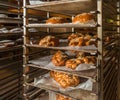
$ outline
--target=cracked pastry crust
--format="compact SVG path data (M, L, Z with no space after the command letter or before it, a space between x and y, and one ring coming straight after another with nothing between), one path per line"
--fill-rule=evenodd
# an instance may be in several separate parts
M93 15L89 13L84 13L76 15L72 21L72 23L85 23L91 21L89 20L94 20L95 19Z
M67 68L76 69L76 68L79 64L84 63L82 59L70 59L66 61L66 66Z
M72 75L67 74L59 72L52 71L51 70L50 75L55 81L59 83L62 88L66 88L72 86L77 86L80 82L80 80L78 76Z
M84 35L73 34L68 37L69 44L67 45L72 46L86 46L93 45L97 46L97 44L96 40L92 40L92 36L88 35L88 34L84 36Z
M46 24L55 24L66 23L70 22L67 18L59 17L51 17L53 18L49 18L46 22Z
M68 56L64 53L62 51L58 51L53 55L52 59L52 63L56 66L64 66L66 61L68 58Z
M47 36L45 37L39 41L39 45L42 46L48 47L49 46L58 46L59 44L59 39L53 36Z

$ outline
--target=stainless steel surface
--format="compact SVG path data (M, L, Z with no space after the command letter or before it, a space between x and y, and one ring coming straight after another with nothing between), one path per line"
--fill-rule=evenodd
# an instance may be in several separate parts
M92 25L89 24L85 25L74 24L70 23L65 23L63 24L29 24L25 26L28 27L41 27L45 28L43 27L48 28L46 27L53 28L72 28L70 27L77 28L94 28L98 26L93 24L94 25L90 24Z
M15 24L20 23L22 24L22 19L18 19L10 18L0 18L0 23L14 23L12 24L17 23Z
M75 99L77 99L81 98L82 95L84 95L84 98L81 99L85 100L89 100L90 99L97 100L97 95L92 92L88 91L86 93L86 91L81 89L64 92L65 91L59 91L57 88L49 86L43 84L39 84L36 86L32 83L27 83L27 85L33 86L47 90L53 91L57 93L66 94L64 95L69 96Z
M49 2L44 4L32 5L28 5L25 7L30 8L40 10L53 12L69 15L73 15L83 12L87 12L91 11L96 10L96 1L92 0L81 0L83 1L79 0L65 0L63 1L57 1ZM90 6L85 6L88 5ZM63 7L64 6L66 7Z

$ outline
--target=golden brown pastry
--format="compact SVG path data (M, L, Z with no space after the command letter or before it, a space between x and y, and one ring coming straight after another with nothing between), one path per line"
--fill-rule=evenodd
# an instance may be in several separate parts
M97 39L98 38L98 34L94 34L93 38Z
M91 36L87 34L88 35L83 36L79 35L81 36L77 35L74 35L74 37L70 36L69 38L68 36L69 42L69 44L67 45L72 46L86 46L93 45L97 46L97 41L93 40L92 41L92 36Z
M84 40L87 41L88 41L93 37L88 34L84 36Z
M50 74L53 79L57 82L59 83L62 88L66 88L72 86L77 86L80 82L80 80L78 76L72 75L67 74L59 72L51 71Z
M51 17L53 18L49 18L46 22L46 24L57 24L64 23L68 23L70 21L66 18L60 17Z
M84 44L84 38L82 37L77 37L73 39L69 42L69 44L67 45L72 46L83 46Z
M85 23L91 20L94 20L94 16L92 14L88 13L82 13L84 14L80 14L74 17L74 20L73 18L72 23Z
M96 41L89 40L85 42L86 47L87 46L91 45L95 45L96 47L97 43Z
M52 59L52 63L56 66L64 66L66 61L68 58L68 56L64 53L62 51L58 51L53 55Z
M45 37L39 41L39 45L42 46L48 47L49 46L58 46L59 44L59 39L53 36L49 36L51 35Z
M84 36L80 33L75 33L71 34L68 38L68 41L72 41L71 40L76 38Z
M60 94L57 94L56 96L56 100L71 100L71 98L65 96Z
M76 55L77 58L81 58L87 56L85 55L89 55L89 53L81 52L77 52Z
M67 68L76 69L76 68L79 64L83 63L83 60L81 59L70 59L66 61L66 65L65 65Z
M96 58L91 56L86 56L88 57L83 57L82 59L84 63L89 64L95 64L96 62Z

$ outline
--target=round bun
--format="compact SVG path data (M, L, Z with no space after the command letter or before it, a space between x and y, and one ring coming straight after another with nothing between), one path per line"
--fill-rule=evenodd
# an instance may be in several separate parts
M56 66L64 66L66 61L68 58L68 56L64 53L61 51L59 51L55 53L52 58L52 63Z
M48 24L53 24L66 23L70 21L66 18L60 17L51 17L53 18L49 18L46 22Z
M55 38L57 37L51 36L47 36L45 37L39 41L39 45L42 46L48 47L49 46L58 46L59 44L59 39Z
M82 13L84 14L80 14L74 17L75 18L71 21L74 23L85 23L91 20L94 20L94 16L92 14L88 13Z

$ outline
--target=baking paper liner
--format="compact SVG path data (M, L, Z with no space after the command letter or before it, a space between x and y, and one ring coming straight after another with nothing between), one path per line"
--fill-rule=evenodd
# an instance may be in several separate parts
M58 67L60 66L55 66L51 61L53 55L48 56L43 57L33 60L32 60L28 62L36 65L39 65L43 67L54 69L59 69L69 71L82 71L91 69L95 69L97 67L92 64L88 64L82 63L84 64L79 64L75 70L69 69L71 68L67 68L64 66L62 66Z
M55 88L60 90L61 91L70 91L76 89L82 89L90 91L92 91L93 83L92 81L88 79L89 80L83 81L79 80L82 82L80 84L75 87L69 87L65 88L65 89L60 86L59 83L57 83L54 79L50 77L50 73L48 73L44 75L36 78L34 78L34 85L35 85L39 86L37 85L42 84L54 87Z

